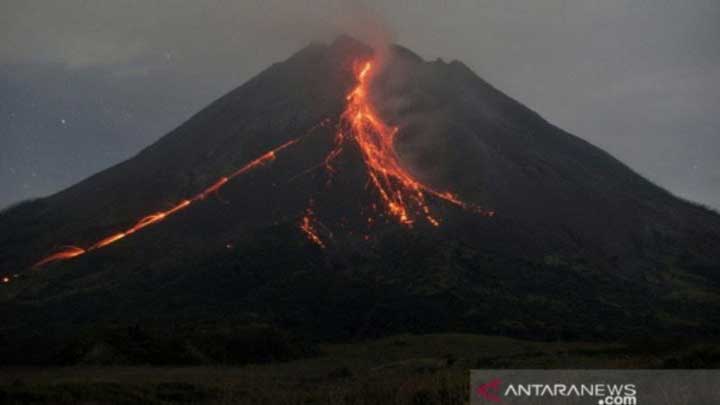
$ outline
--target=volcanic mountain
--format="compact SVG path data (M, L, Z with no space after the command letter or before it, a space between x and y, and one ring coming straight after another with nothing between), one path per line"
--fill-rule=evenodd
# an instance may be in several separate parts
M631 335L716 335L720 328L720 215L677 198L638 175L604 151L556 127L482 80L461 62L425 61L405 48L393 45L382 59L368 46L344 36L331 44L313 44L268 69L216 101L134 157L54 195L15 206L0 215L0 269L7 281L0 289L4 334L16 336L28 331L61 331L103 322L204 322L220 320L241 324L269 324L320 339L341 339L403 332L466 331L544 338L608 338Z

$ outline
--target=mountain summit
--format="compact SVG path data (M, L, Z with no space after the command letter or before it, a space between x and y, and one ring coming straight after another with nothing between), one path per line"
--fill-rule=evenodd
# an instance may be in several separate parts
M0 267L8 282L2 286L2 316L12 334L47 325L62 331L74 326L106 322L204 322L221 319L241 324L267 323L318 338L345 338L402 332L469 331L547 338L603 338L625 335L716 335L720 324L720 215L675 197L638 175L605 152L555 126L485 82L460 62L427 62L403 47L392 46L387 59L377 60L372 49L346 36L329 45L312 44L227 94L134 157L57 194L11 208L0 215Z

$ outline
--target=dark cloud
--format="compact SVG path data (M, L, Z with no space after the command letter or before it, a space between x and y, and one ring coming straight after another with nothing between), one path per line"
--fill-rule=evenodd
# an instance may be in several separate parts
M62 1L5 0L0 6L0 171L0 207L24 198L51 193L134 154L215 98L313 40L328 40L343 30L374 43L396 40L428 58L461 59L494 85L533 108L558 125L610 151L644 175L682 196L720 208L720 73L720 4L715 0L552 0L358 1L218 0L201 2L188 0Z

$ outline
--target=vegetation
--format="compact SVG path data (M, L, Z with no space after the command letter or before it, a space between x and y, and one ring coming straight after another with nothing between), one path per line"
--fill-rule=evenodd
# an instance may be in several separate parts
M159 366L172 365L233 364L262 363L288 360L315 355L318 351L313 345L276 328L265 325L253 325L241 327L210 323L157 327L135 324L127 326L111 325L102 327L86 328L71 334L53 338L39 331L37 335L20 337L4 342L0 350L0 364L11 365L149 365Z
M700 368L720 366L720 345L669 341L641 341L622 344L606 344L573 342L533 342L507 338L475 335L444 334L440 335L399 335L376 340L346 344L321 345L317 355L291 361L230 367L226 366L161 367L139 366L82 366L51 368L0 368L0 402L10 404L42 403L63 404L158 404L181 403L217 404L317 404L337 405L352 404L461 404L468 400L468 370L474 368L655 368L659 367Z

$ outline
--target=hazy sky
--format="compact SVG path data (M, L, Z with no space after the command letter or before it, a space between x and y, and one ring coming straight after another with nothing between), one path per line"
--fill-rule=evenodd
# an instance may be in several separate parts
M428 59L462 60L490 83L534 109L555 124L611 152L645 176L681 196L720 209L720 2L716 0L450 0L347 1L257 0L234 1L158 0L66 0L60 1L0 0L0 208L25 198L50 194L133 155L212 101L276 61L283 60L313 39L329 40L341 31L365 37L372 32L390 37Z

